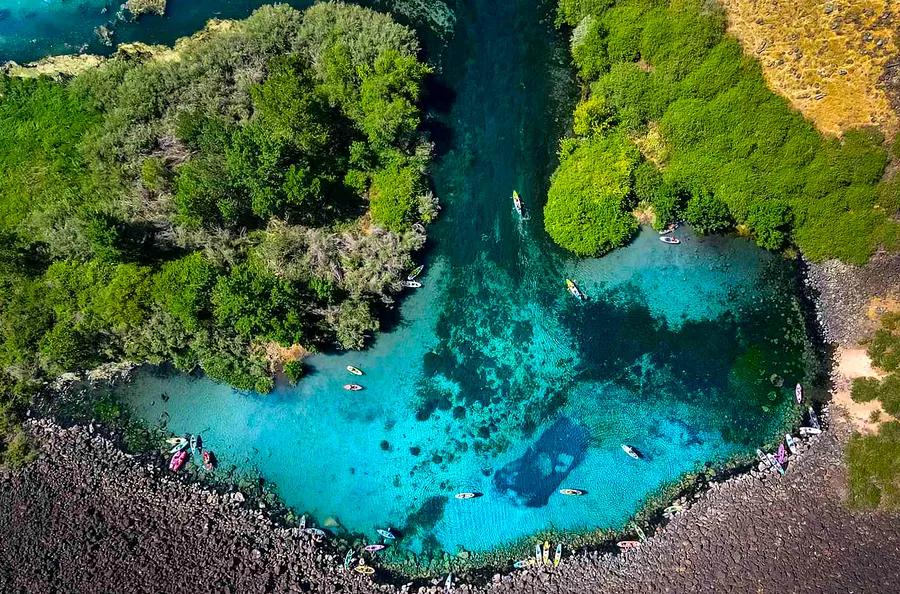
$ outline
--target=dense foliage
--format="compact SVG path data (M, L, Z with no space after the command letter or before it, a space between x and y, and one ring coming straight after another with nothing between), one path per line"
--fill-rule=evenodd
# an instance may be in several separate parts
M793 241L810 259L838 258L852 263L864 263L878 246L898 247L900 239L897 223L891 220L900 206L900 182L880 181L890 157L877 130L853 130L840 139L823 137L782 99L767 88L757 62L743 54L737 41L725 36L724 15L712 4L698 0L560 0L559 23L573 27L571 52L584 86L583 101L576 107L573 128L575 138L564 141L560 166L550 190L545 219L548 232L561 245L579 253L600 254L628 241L636 227L624 217L641 202L654 208L658 228L682 217L704 234L739 226L765 248L778 249ZM615 160L609 144L631 146L617 150L628 162ZM631 155L639 147L644 161L636 164ZM591 180L578 183L576 174Z
M21 394L37 379L122 358L154 362L171 361L184 371L196 368L241 388L268 391L283 347L299 344L306 350L334 346L357 349L378 326L377 305L400 288L401 273L412 265L411 253L424 244L421 222L430 221L438 208L424 181L431 150L419 131L419 94L429 68L417 59L418 45L411 31L385 16L363 8L324 3L302 13L284 5L264 7L242 22L216 24L173 48L126 46L100 66L63 81L0 77L0 364L3 390L0 431L8 451L16 451L21 438L8 419L29 399ZM303 371L295 362L287 370L295 380Z

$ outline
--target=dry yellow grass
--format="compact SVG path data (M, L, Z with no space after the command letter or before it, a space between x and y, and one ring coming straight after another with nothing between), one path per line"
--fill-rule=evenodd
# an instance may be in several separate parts
M900 122L882 79L889 64L897 64L889 70L900 71L900 31L900 0L838 0L826 2L811 0L719 0L727 10L730 32L740 40L746 52L760 59L769 86L785 97L823 132L837 134L854 127L876 125L889 137L897 132Z

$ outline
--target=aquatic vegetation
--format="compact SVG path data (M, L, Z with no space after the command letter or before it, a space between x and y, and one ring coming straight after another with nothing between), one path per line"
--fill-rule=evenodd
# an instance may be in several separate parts
M201 368L209 375L247 389L268 390L279 361L268 361L261 345L360 348L379 326L377 302L390 302L413 251L423 246L424 233L411 224L434 219L435 202L424 184L431 149L419 134L419 93L429 68L417 59L418 44L412 32L386 16L356 7L329 3L301 12L284 5L259 9L247 20L216 25L171 49L138 45L124 48L96 67L57 81L0 76L0 231L4 234L0 363L21 381L126 357L153 362L172 361L181 369Z
M556 191L570 191L578 217L553 205L553 186L545 213L545 227L558 244L579 254L601 254L630 240L635 229L624 221L639 200L653 205L658 228L684 217L702 232L717 232L738 224L752 233L759 245L776 250L793 241L810 260L833 258L863 264L879 245L900 246L900 226L890 217L896 210L896 182L881 180L889 157L881 134L874 129L849 130L840 138L824 137L783 99L768 89L756 62L743 54L737 41L724 36L723 12L699 1L658 3L636 0L581 2L563 1L559 4L559 22L573 27L571 52L585 89L582 101L575 109L574 138L563 141L562 157L555 181ZM594 178L594 185L616 187L618 199L587 201L561 183L572 165L570 156L603 142L620 142L625 133L629 145L641 147L645 162L633 164L642 175L622 181L622 172L601 158L587 162L579 178ZM660 171L658 182L648 185L647 162ZM648 150L647 136L658 134L655 150Z

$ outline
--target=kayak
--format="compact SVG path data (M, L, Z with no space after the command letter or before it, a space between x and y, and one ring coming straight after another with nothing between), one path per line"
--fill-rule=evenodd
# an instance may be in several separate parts
M559 489L559 493L570 496L579 496L584 495L584 491L577 489L564 488L566 489Z
M680 513L684 509L682 505L677 504L673 504L665 508L663 511L665 513L675 515L673 514Z
M620 541L616 543L618 548L623 551L626 550L638 548L642 545L639 541L629 540L625 541Z
M170 445L178 445L182 444L187 443L187 440L183 437L171 437L173 438L168 438L164 441Z
M779 447L775 456L779 464L784 465L787 458L787 452L784 443L780 444L779 443Z
M407 277L407 281L413 281L422 273L424 269L424 265L419 265L410 272Z
M793 455L797 453L797 442L795 438L789 434L785 434L785 442L790 453Z
M553 560L553 566L556 567L559 565L561 559L562 549L562 543L557 543Z
M455 496L456 499L471 499L481 496L477 493L473 492L460 492L462 493L457 493Z
M808 406L808 410L810 425L812 428L821 430L820 422L818 417L812 406Z
M585 296L573 280L569 279L565 279L567 289L573 296L580 300L584 300Z
M343 386L343 388L348 391L359 391L363 389L363 386L362 386L358 384L347 384Z
M798 405L799 404L800 404L802 400L803 395L803 391L802 387L800 383L797 383L795 387L795 399Z
M774 455L769 453L765 455L773 468L774 468L778 471L780 475L785 475L785 470L783 466Z
M196 435L192 435L190 439L190 449L195 453L198 447L198 436Z
M364 575L372 575L375 571L373 567L365 565L357 565L353 570L357 572Z
M642 457L641 453L635 448L626 444L622 444L621 447L623 451L631 457L635 459L641 459Z
M644 542L648 539L647 538L641 527L636 524L637 523L632 522L631 524L635 531L635 532L638 536L640 542Z
M304 528L303 531L304 533L309 534L315 537L319 537L320 538L325 536L325 532L323 530L315 528Z
M183 449L182 450L175 452L171 458L169 468L173 472L178 472L182 467L186 461L188 457L188 452Z
M352 374L359 376L363 376L363 372L359 369L351 365L347 365L346 370Z
M390 540L394 540L395 536L389 531L391 530L376 529L376 532L384 538Z
M821 429L812 427L800 427L799 430L801 435L807 436L810 435L817 435L821 433Z
M179 438L183 441L178 442L174 447L170 449L169 454L175 454L187 448L189 444L188 440L183 438Z
M353 550L351 549L352 550L348 550L346 556L345 554L344 563L344 568L348 570L353 560Z
M681 240L677 238L668 236L669 235L664 235L659 238L663 243L673 245L677 245L681 243Z
M445 583L445 591L449 592L452 588L452 573L449 573L447 577Z
M516 561L513 565L514 568L519 569L530 567L534 564L534 559L527 559Z
M521 217L523 216L523 209L521 199L518 193L514 190L512 194L512 198L514 207L518 215Z
M680 226L676 223L673 223L669 225L664 229L657 232L660 236L670 234Z
M386 546L382 544L373 544L363 547L363 551L370 552L377 552L386 548Z
M208 450L204 450L201 455L203 460L204 468L209 471L214 470L216 462L214 454Z
M542 561L543 556L542 555L542 551L541 546L538 542L538 544L535 544L535 563L540 564Z
M543 544L542 551L542 560L544 565L550 565L550 546L549 542L545 540Z
M408 288L421 288L422 286L421 282L416 281L412 281L404 280L405 281L400 281L401 286Z

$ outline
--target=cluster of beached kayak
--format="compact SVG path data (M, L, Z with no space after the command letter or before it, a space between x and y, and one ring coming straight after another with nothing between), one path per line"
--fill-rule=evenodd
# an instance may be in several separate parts
M760 449L755 450L760 463L760 467L764 469L768 468L776 470L781 475L785 474L789 455L796 454L798 442L796 438L790 434L786 434L784 439L774 454L765 452ZM816 435L821 433L821 422L812 406L807 407L807 424L799 428L800 436ZM803 387L798 383L795 388L795 400L799 406L803 400Z
M185 436L179 437L173 437L166 440L166 443L172 446L169 452L171 456L169 464L169 469L173 472L178 472L192 456L199 456L203 463L199 465L205 470L210 471L214 469L216 464L216 458L212 451L203 449L202 439L200 435L185 434Z

